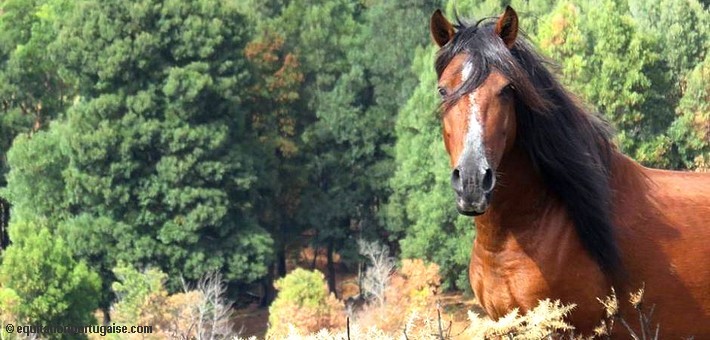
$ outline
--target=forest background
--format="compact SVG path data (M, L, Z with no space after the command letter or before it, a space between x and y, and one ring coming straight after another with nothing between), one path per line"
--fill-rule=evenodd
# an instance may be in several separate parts
M149 267L168 295L218 272L229 297L240 302L246 292L260 291L261 304L272 302L274 281L286 275L290 253L304 246L324 251L328 288L336 292L335 261L353 269L363 262L357 240L380 242L399 259L423 259L438 265L443 290L468 290L467 267L476 228L471 220L457 215L448 182L449 170L436 112L438 103L433 62L435 50L428 33L428 19L435 8L443 8L449 17L476 19L497 15L512 1L228 0L3 0L0 7L0 314L36 324L97 323L94 311L101 308L108 319L111 306L131 292L131 285L151 285L130 281ZM703 172L710 169L710 1L686 0L512 0L528 39L548 58L566 86L614 125L619 148L646 166Z

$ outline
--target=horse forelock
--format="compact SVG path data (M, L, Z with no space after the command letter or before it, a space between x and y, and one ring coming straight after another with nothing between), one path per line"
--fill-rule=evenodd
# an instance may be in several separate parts
M480 86L493 69L503 74L515 87L517 130L516 143L525 150L548 188L557 195L565 206L584 247L606 273L616 278L622 273L619 252L614 238L611 209L612 191L610 187L611 157L615 149L612 139L612 131L607 122L599 116L586 112L573 96L567 92L547 68L548 62L537 54L521 33L512 48L508 49L493 31L494 22L485 19L470 25L458 21L454 38L438 52L435 64L437 76L441 77L444 70L456 55L465 53L472 68L469 76L459 88L445 99L445 105L449 105Z

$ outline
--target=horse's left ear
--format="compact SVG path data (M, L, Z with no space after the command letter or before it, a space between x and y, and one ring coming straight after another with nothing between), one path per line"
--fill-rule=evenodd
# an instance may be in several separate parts
M504 13L502 14L497 23L495 28L495 32L503 41L508 48L512 48L518 33L518 18L517 14L511 6L507 6Z

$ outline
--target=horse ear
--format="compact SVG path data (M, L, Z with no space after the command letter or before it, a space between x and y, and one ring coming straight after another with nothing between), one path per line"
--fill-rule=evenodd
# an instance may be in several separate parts
M433 39L439 47L442 47L451 40L454 35L454 28L452 24L443 16L441 10L437 9L433 14L431 18L430 25L431 34Z
M495 28L495 32L503 41L508 48L512 48L518 33L518 18L517 14L511 6L507 6L504 13L501 16L498 21Z

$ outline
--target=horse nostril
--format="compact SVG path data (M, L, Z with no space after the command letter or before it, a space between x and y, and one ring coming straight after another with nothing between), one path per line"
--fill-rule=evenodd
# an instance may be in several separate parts
M489 168L490 169L486 169L482 183L482 189L486 192L490 192L493 188L494 184L494 180L493 171Z
M463 188L459 169L458 167L453 170L452 174L451 181L453 187L456 192L461 192Z

